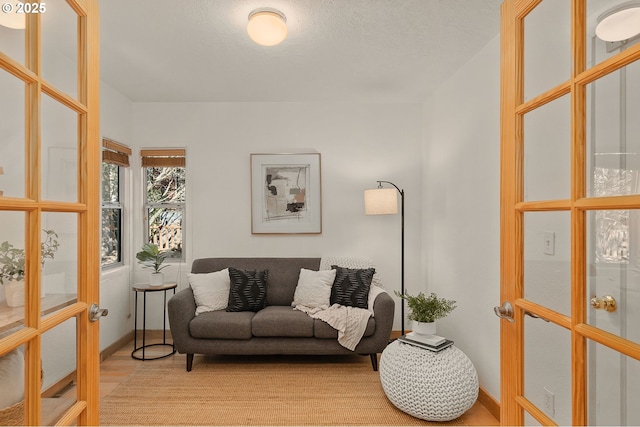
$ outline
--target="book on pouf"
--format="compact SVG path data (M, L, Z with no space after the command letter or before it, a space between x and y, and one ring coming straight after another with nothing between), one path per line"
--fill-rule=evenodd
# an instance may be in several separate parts
M413 332L411 332L398 338L399 341L409 344L435 352L438 352L451 346L454 342L443 337L435 335L424 335L416 334Z

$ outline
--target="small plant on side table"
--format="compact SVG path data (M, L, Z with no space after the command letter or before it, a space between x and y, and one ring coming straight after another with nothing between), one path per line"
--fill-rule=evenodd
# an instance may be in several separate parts
M169 266L167 265L162 265L164 261L170 254L169 252L159 250L158 246L152 243L146 243L142 245L142 250L136 254L136 258L138 259L139 263L148 268L152 269L150 280L151 285L156 286L162 285L164 281L162 271L160 271Z

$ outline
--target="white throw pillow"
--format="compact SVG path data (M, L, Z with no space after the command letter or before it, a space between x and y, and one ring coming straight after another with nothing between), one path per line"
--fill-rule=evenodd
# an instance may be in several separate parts
M230 287L230 278L228 268L220 271L209 273L203 273L199 274L189 273L188 278L189 282L194 294L194 298L197 306L195 315L198 315L205 312L226 309L228 304Z
M327 270L315 271L302 268L300 271L299 280L294 295L294 299L292 303L293 308L298 305L314 308L324 306L329 306L331 291L336 274L336 270Z
M0 409L14 405L24 399L24 389L25 367L23 352L19 349L15 349L0 358Z

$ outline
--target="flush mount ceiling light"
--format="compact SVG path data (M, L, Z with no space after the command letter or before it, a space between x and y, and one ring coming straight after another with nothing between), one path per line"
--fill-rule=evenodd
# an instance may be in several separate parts
M640 1L631 1L619 5L606 11L597 18L597 25L595 31L597 36L602 40L610 42L614 42L626 40L640 34Z
M2 6L2 12L0 12L0 26L2 26L13 29L25 29L26 25L25 14L16 12L16 8L18 3L22 4L22 2L18 1L13 4L11 3L4 3Z
M247 26L247 31L251 39L258 44L265 46L273 46L279 44L286 38L287 34L286 18L284 14L276 9L268 8L260 8L253 11L248 15L249 22Z

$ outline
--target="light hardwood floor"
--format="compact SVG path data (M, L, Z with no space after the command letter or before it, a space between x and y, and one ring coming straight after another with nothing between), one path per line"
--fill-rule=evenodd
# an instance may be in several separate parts
M133 359L130 354L133 348L133 341L132 341L117 351L101 363L100 394L102 398L114 392L118 385L124 381L135 371L137 367L144 363L163 363L185 365L186 359L185 355L178 354L159 360L145 362ZM481 403L477 402L467 413L463 415L464 424L470 426L497 426L501 424ZM75 396L75 390L71 388L66 390L64 394L68 396ZM152 356L152 351L146 354Z
M101 396L106 396L113 392L116 387L130 375L135 371L136 367L143 363L178 363L183 367L186 362L186 356L178 354L160 360L149 362L145 362L136 360L131 357L131 351L133 348L133 341L119 350L107 359L101 365L101 375L100 390ZM481 404L477 402L463 417L465 424L469 426L496 426L500 425L499 421Z

